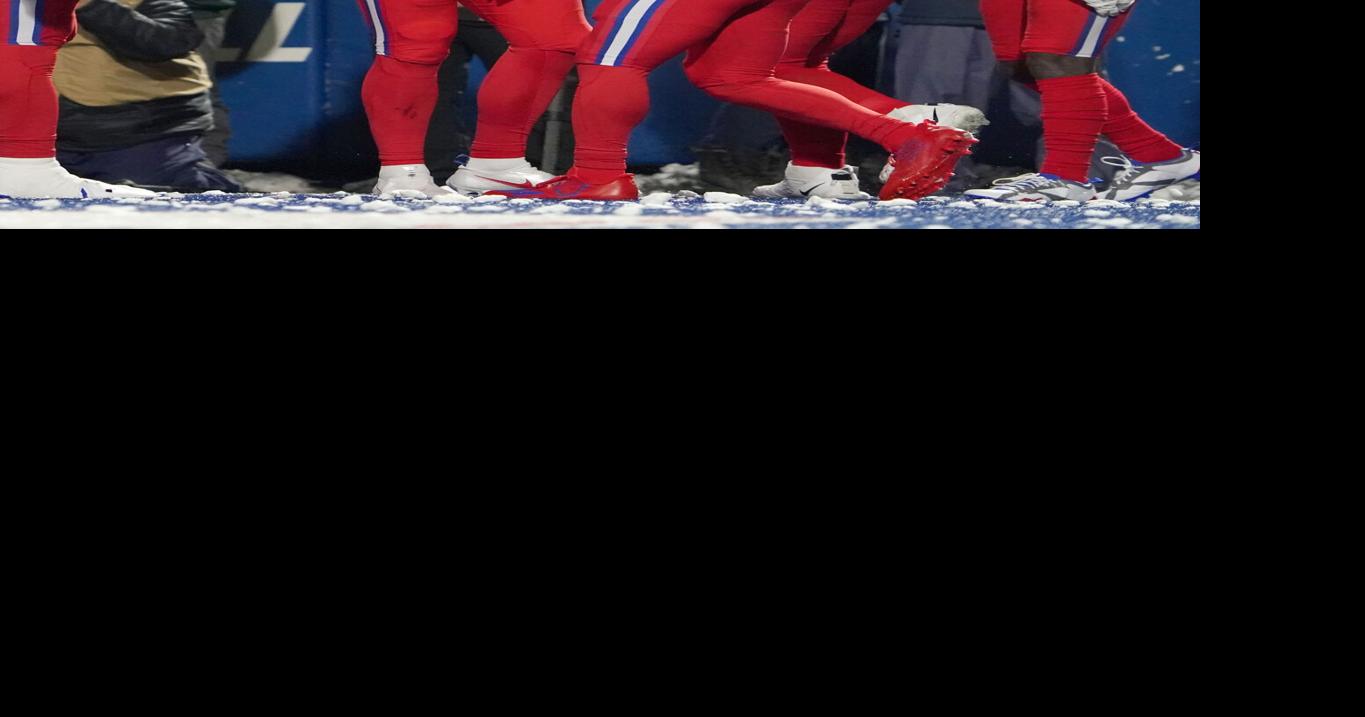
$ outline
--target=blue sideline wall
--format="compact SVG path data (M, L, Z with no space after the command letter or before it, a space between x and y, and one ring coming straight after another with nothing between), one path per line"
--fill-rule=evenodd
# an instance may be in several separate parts
M376 152L365 125L359 91L372 57L370 32L354 0L304 0L300 1L242 0L230 23L219 65L220 88L232 114L232 161L239 166L315 176L360 177L373 172ZM1151 123L1189 145L1199 144L1199 0L1143 0L1109 57L1110 75ZM688 148L704 134L717 104L687 82L676 59L651 78L653 114L631 137L631 162L645 165L692 161ZM483 80L484 67L471 67L471 84ZM586 0L589 13L602 1Z

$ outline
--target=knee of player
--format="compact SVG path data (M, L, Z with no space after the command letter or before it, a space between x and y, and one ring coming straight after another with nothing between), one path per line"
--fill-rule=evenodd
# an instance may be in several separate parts
M733 100L737 98L743 98L748 90L765 78L741 76L728 73L701 69L693 66L685 68L685 74L694 85L715 97L725 100Z
M810 69L805 61L799 60L783 60L777 64L774 70L774 74L779 78L784 78L800 74Z
M423 64L439 64L447 58L455 38L455 27L451 25L426 25L424 26L405 28L403 32L392 39L387 49L386 55L404 62Z
M427 58L396 57L391 55L376 56L375 67L387 75L406 78L421 78L434 77L438 72L444 56L439 59Z
M576 53L584 46L592 32L592 27L585 23L568 27L555 38L550 49L559 52Z
M510 46L516 48L552 52L575 54L581 50L592 32L592 27L583 20L578 22L571 22L548 24L544 26L527 28L519 32L509 32L506 36Z
M1084 58L1062 55L1043 53L1029 53L1025 55L1024 64L1030 76L1035 79L1055 79L1090 74L1096 72L1096 60L1092 58Z
M385 52L385 56L399 62L422 65L441 65L449 55L454 36L452 34L445 37L419 40L411 37L404 37L398 42L391 43Z

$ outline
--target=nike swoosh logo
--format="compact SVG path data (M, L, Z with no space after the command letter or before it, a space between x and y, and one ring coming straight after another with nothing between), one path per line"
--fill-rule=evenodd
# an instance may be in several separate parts
M814 191L824 185L824 183L815 186L808 190L800 192L803 196L808 197Z
M569 183L565 182L554 186L555 195L559 198L572 198L576 195L580 194L589 186L584 183L580 182L575 186L564 186Z

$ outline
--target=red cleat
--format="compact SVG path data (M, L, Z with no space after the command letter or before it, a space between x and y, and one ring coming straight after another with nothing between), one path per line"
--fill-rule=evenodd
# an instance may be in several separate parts
M919 199L941 190L948 182L959 159L971 153L971 147L980 141L967 132L928 121L915 125L918 136L906 142L894 155L894 170L886 182L880 194L880 199L885 201L898 198Z
M633 175L625 174L606 184L592 184L582 179L571 169L567 175L554 178L536 185L532 188L519 190L500 190L487 192L485 194L520 198L551 200L635 201L639 199L639 192L633 180Z

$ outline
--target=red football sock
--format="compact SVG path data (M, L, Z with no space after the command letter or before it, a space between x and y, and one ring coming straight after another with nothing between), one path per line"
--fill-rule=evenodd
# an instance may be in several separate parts
M362 86L362 97L373 136L379 151L382 166L425 164L424 147L426 135L438 96L437 74L440 64L422 64L405 62L385 56L377 56Z
M1183 149L1164 135L1152 128L1135 112L1122 92L1106 81L1101 79L1107 100L1109 118L1101 132L1112 141L1131 159L1140 163L1153 163L1174 160L1182 155Z
M864 86L850 78L830 70L827 66L815 67L794 66L790 63L784 63L777 68L777 76L781 79L822 87L835 92L869 109L884 114L909 104L908 102L889 97Z
M646 70L629 67L610 67L591 64L578 64L580 83L576 94L572 113L575 143L575 174L590 183L604 183L625 174L629 135L648 113L650 100Z
M527 139L532 128L544 113L562 85L575 60L573 53L525 48L510 48L499 60L482 85L478 97L479 116L475 139L470 152L471 157L492 159L525 157Z
M777 119L790 150L791 162L796 166L841 169L846 165L845 150L848 134L840 130L810 124L779 116Z
M914 136L913 126L857 104L835 92L821 87L769 77L753 78L742 73L705 75L689 71L689 76L696 85L718 99L770 112L780 119L789 119L852 133L877 143L894 152Z
M848 137L847 132L778 116L778 120L791 152L792 163L798 166L840 169L846 165L845 149ZM830 71L827 66L807 67L802 63L784 62L777 67L776 76L781 79L825 88L837 93L868 109L884 114L909 104L903 101L885 96L847 77Z
M1068 180L1085 183L1089 182L1088 172L1095 149L1107 118L1107 102L1101 79L1096 73L1079 76L1039 80L1038 84L1042 95L1042 114L1046 156L1041 173L1059 176Z
M7 45L0 39L0 61L5 69L0 75L0 157L23 159L43 159L57 156L55 147L58 115L58 97L51 80L57 52L57 47Z

